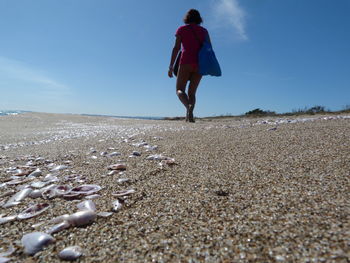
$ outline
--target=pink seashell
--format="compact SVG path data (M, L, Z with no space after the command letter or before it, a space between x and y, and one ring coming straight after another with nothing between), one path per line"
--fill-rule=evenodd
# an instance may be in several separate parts
M48 245L49 244L54 242L56 240L50 235L45 233L39 232L35 232L24 235L21 240L21 241L25 248L25 253L30 255L34 255L35 254L39 251L43 249L43 247Z
M124 164L114 164L107 167L109 168L107 169L112 170L126 170L126 165Z
M90 195L96 192L97 192L102 189L99 185L87 184L86 185L82 185L77 187L72 188L70 194L75 194Z
M116 193L112 193L113 196L119 196L117 197L125 196L135 193L135 190L134 189L131 189L127 190L117 191Z
M20 220L29 218L34 217L42 213L50 207L51 206L47 203L39 203L41 204L36 204L26 209L17 216L18 220L19 218Z

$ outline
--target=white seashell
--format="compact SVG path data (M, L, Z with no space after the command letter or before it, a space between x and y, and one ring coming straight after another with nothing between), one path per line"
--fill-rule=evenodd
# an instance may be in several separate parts
M101 156L105 156L109 153L105 152L101 152L100 154Z
M37 223L36 223L31 226L32 228L36 228L44 224L46 222L42 221Z
M116 174L119 172L117 170L113 170L107 173L109 174L106 174L110 176Z
M146 158L146 160L158 160L156 161L166 160L169 158L164 156L163 156L160 154L154 154L156 155L151 155Z
M107 167L109 168L107 169L112 170L126 170L126 165L124 164L114 164Z
M51 182L47 182L37 181L35 182L33 182L30 186L34 188L41 188L45 186Z
M8 251L2 252L0 253L0 257L7 257L12 255L16 250L16 248L12 245L10 245L8 249L6 250Z
M10 258L5 257L1 256L0 256L0 263L5 263L10 261L12 259Z
M127 182L131 181L130 180L129 178L119 178L117 181L117 183L121 184Z
M36 189L32 191L31 192L29 195L30 198L35 198L42 197L42 189Z
M117 197L125 196L135 193L135 190L134 189L131 189L127 190L117 191L116 193L112 193L113 196L119 196Z
M5 205L2 206L5 208L7 208L18 204L28 196L32 191L32 189L30 188L24 188L19 192L17 193L9 199Z
M112 202L113 206L112 210L115 212L116 212L122 208L122 204L121 201L119 201L118 199Z
M139 147L149 145L145 142L142 142L138 143L133 143L132 146Z
M158 146L156 145L152 146L148 145L146 145L143 147L147 150L145 151L153 151L158 149Z
M60 165L56 166L49 171L54 172L62 170L68 169L69 167L65 165Z
M78 209L83 211L86 210L96 211L96 207L94 203L92 203L94 202L90 200L86 200L84 201L83 201L77 204L77 207Z
M24 235L21 240L21 241L25 248L25 253L29 255L33 255L39 251L43 249L43 247L49 244L54 242L56 240L50 235L45 233L39 232L35 232Z
M97 159L99 157L95 156L91 156L91 159Z
M67 221L63 221L53 226L48 230L47 231L48 234L51 234L59 232L70 227L72 225Z
M54 176L53 174L48 174L44 177L43 181L46 182L56 182L60 180L56 177L58 176Z
M42 213L50 207L51 206L47 203L39 203L41 204L36 204L26 209L17 216L18 219L25 219L29 218L34 217Z
M80 211L73 214L69 216L70 217L66 220L73 226L80 226L92 223L96 218L96 214L94 211L88 210L83 210L85 211Z
M2 217L1 215L0 220L0 224L2 224L16 220L17 216L18 215L11 215L13 216Z
M78 246L70 246L72 247L68 247L59 252L58 256L59 256L60 259L65 260L71 261L76 259L80 257L83 253L82 248Z
M40 169L36 169L36 170L29 174L28 176L30 177L34 177L41 176L42 175L42 171Z
M70 215L69 214L65 214L60 216L59 216L50 220L49 223L51 224L55 224L60 223L67 220L68 219Z
M76 187L72 188L69 194L75 194L90 195L96 192L97 192L102 189L99 185L89 184L85 184L87 185L83 185ZM66 194L65 196L67 196Z
M114 213L110 212L101 212L97 213L97 216L106 217L108 217L112 215Z

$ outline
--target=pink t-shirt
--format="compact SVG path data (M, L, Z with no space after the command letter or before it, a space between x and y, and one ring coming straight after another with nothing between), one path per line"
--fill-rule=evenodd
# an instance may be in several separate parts
M181 38L182 48L182 55L180 59L180 64L191 64L198 65L198 55L201 45L205 39L208 33L206 29L198 25L194 24L190 24L179 27L174 35L182 37Z

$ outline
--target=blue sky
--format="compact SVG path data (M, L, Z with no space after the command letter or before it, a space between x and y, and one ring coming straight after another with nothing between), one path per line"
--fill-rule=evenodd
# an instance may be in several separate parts
M241 114L255 108L284 112L319 104L336 111L350 104L350 0L189 0L167 1L162 0L136 1L106 0L0 0L0 109L15 109L62 113L81 113L134 116L181 116L185 111L175 95L175 80L166 77L176 29L181 25L184 14L190 8L198 8L204 19L204 26L209 30L215 51L223 72L223 77L204 77L197 93L196 116L209 116L225 114Z

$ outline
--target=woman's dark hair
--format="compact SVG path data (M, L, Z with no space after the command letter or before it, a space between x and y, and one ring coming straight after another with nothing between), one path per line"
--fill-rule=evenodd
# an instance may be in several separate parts
M203 21L200 14L198 10L194 9L190 9L185 15L183 20L185 24L187 24L194 23L200 25Z

